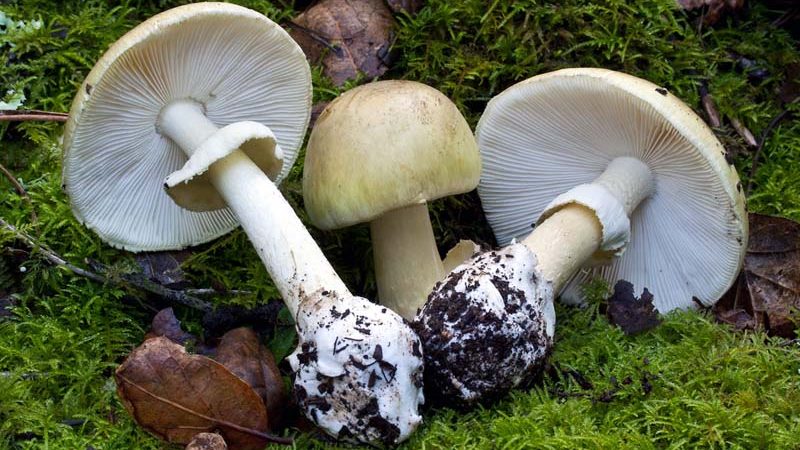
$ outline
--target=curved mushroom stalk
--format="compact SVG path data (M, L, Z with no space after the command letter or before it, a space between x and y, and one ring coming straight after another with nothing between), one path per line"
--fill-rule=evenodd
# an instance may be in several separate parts
M635 158L619 157L611 161L604 172L591 183L580 185L557 197L545 208L533 232L521 241L537 256L540 269L546 279L553 283L554 291L557 295L569 279L588 261L593 259L597 263L606 263L623 252L630 239L630 216L639 204L654 192L655 180L647 165Z
M394 444L406 439L422 421L417 408L423 402L422 385L422 357L418 338L396 313L351 294L272 181L238 146L248 146L250 136L262 141L261 146L272 144L276 161L281 152L273 141L256 127L247 128L239 135L229 132L239 124L219 129L202 114L202 108L191 102L175 102L164 109L159 120L159 129L181 147L190 158L184 168L168 177L167 186L175 201L185 205L200 206L203 202L188 193L197 192L184 187L209 182L236 215L296 321L300 344L289 359L295 375L295 394L305 414L325 431L341 439L353 442Z
M484 252L460 265L438 284L412 324L424 343L428 384L443 398L456 398L462 405L494 398L528 379L538 371L551 351L555 327L554 296L571 276L595 254L606 255L621 251L629 239L630 227L628 216L653 190L653 178L646 165L632 158L617 158L610 163L605 172L592 183L581 185L557 197L546 210L533 232L520 243L514 243L500 250Z

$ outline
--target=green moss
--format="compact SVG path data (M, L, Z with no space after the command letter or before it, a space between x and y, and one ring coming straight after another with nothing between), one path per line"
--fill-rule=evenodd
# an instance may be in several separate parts
M629 338L594 314L595 306L582 310L560 308L554 370L532 389L516 391L501 403L471 412L427 411L425 427L406 444L406 448L793 448L800 433L800 349L760 334L735 334L700 313L679 313L668 316L661 328ZM696 83L705 79L722 115L738 119L758 136L784 107L776 97L788 64L800 61L796 44L786 32L770 24L777 16L759 3L749 2L748 11L699 30L694 16L677 9L673 0L541 1L431 0L415 17L401 16L393 52L395 62L386 77L424 81L451 96L474 126L488 99L515 82L541 72L574 66L597 66L626 71L665 86L701 113ZM116 397L111 374L121 358L141 340L152 313L135 293L95 284L48 265L35 251L30 257L0 253L0 290L12 290L18 303L13 319L0 321L0 373L0 418L0 448L40 448L155 449L163 446L134 425ZM0 12L16 21L42 20L42 26L0 31L0 75L5 87L25 94L24 107L67 112L76 89L106 47L141 20L181 2L148 0L118 2L19 0L2 2ZM130 255L110 248L74 220L60 186L60 124L29 123L21 125L0 124L0 162L18 176L32 199L33 208L0 177L0 217L30 233L74 262L93 258L124 272L134 265ZM745 183L753 182L750 210L800 218L800 123L787 118L775 128L764 146L756 173L749 174L753 153L727 123L715 131L734 156ZM249 304L277 299L277 293L243 233L238 231L195 250L184 266L193 286L220 286L254 291L251 297L220 300ZM368 228L362 226L336 232L311 231L350 287L371 298L375 293ZM473 193L432 202L430 210L442 252L464 237L492 244L493 237L483 218L477 196ZM302 156L281 190L302 217ZM239 1L283 23L293 16L290 2ZM342 92L314 69L315 101L328 100ZM769 76L754 82L736 66L737 54L754 60ZM280 326L269 340L279 355L285 354L293 341L289 326ZM177 310L191 330L200 331L196 312ZM297 447L327 447L303 434ZM577 371L593 384L584 389L568 371ZM588 290L599 299L608 286L594 285ZM8 233L0 232L1 248L12 242ZM26 272L19 272L15 258L23 258ZM74 427L63 422L74 418L85 421Z

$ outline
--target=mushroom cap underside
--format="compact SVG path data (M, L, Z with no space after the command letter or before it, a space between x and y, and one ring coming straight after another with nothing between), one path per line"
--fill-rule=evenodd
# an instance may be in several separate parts
M241 121L257 122L270 129L282 151L283 161L275 182L288 175L304 136L310 115L311 89L310 71L304 53L282 28L261 14L246 8L224 3L197 3L174 8L150 18L130 31L111 46L90 72L75 98L65 130L63 164L63 184L76 217L113 246L133 251L176 249L209 241L233 229L239 223L228 208L205 212L188 211L176 205L164 191L165 178L185 165L188 156L175 143L158 132L156 125L160 111L172 101L187 100L201 104L207 118L220 128Z
M581 184L590 183L602 173L613 159L624 156L635 157L646 164L654 176L655 192L641 203L631 216L631 239L624 253L609 265L582 268L561 293L566 301L581 301L581 285L600 276L613 285L619 278L632 282L638 291L645 287L655 295L655 303L660 312L693 306L696 299L706 305L713 304L727 289L739 272L747 242L747 223L744 198L736 171L726 158L726 152L713 133L691 109L665 89L649 82L626 74L602 69L567 69L534 77L511 87L490 101L476 131L483 164L479 192L488 220L501 246L525 236L553 198Z

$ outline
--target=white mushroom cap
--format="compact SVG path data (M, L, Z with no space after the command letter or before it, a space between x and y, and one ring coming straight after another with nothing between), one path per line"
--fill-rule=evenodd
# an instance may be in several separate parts
M233 229L238 222L228 208L202 212L189 211L176 204L164 190L165 178L185 165L188 156L172 140L159 133L156 126L160 112L169 102L186 101L199 105L207 117L219 128L238 122L250 121L253 129L245 131L254 139L248 142L237 142L236 130L227 130L215 138L233 146L216 155L201 156L196 162L212 162L240 144L243 151L277 182L288 174L302 142L310 114L311 88L310 73L304 53L283 29L259 13L239 6L222 3L198 3L175 8L153 17L129 32L110 48L91 71L75 99L65 131L63 181L76 217L114 246L136 251L174 249L209 241ZM198 192L177 192L176 199L186 198L193 208L203 210L222 207L221 201L202 176L188 186L197 185ZM198 167L199 171L179 181L186 181L207 167Z
M509 88L490 102L477 128L477 137L483 160L483 170L478 190L489 221L501 245L525 236L553 199L575 187L595 180L615 158L629 156L645 162L655 180L655 191L633 211L630 218L630 240L624 253L607 266L583 268L561 293L566 301L578 301L581 284L599 276L613 284L620 279L630 281L639 290L646 287L654 294L656 307L662 312L694 306L693 297L706 305L715 303L731 284L741 268L747 237L747 222L744 198L735 168L726 159L726 152L713 133L692 110L665 89L637 77L602 69L567 69L534 77Z

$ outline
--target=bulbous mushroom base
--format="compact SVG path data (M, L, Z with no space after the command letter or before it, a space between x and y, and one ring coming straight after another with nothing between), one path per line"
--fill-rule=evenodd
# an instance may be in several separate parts
M297 320L299 339L298 347L289 359L294 375L294 391L297 402L308 418L328 433L343 441L372 444L396 444L406 439L422 421L418 408L424 401L422 386L423 377L421 345L417 336L401 317L387 308L358 297L337 298L337 293L325 291L301 302Z
M536 258L528 248L521 244L513 244L499 250L480 253L456 268L442 281L437 284L424 307L419 311L411 325L422 339L425 358L425 382L431 397L452 405L454 401L462 406L493 399L530 378L538 372L552 349L555 320L551 283L544 280L536 268Z

